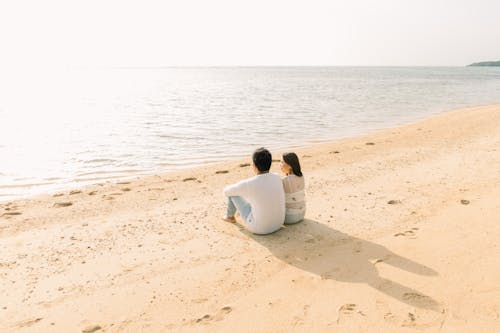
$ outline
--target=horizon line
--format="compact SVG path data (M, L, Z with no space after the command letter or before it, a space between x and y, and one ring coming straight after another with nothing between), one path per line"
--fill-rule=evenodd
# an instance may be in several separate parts
M315 68L319 67L328 68L351 67L389 68L427 68L431 67L434 68L467 67L472 64L468 64L466 65L156 65L150 66L146 65L144 66L140 65L122 66L106 65L84 66L68 66L68 68L77 69L160 69L183 68L281 68Z

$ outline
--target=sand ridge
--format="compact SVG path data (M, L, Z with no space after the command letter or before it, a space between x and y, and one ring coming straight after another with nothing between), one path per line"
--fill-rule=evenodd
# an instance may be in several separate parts
M251 235L238 225L221 222L225 207L222 189L225 185L252 175L249 160L227 162L207 167L116 182L103 183L65 192L0 203L0 331L5 332L82 332L241 331L245 332L336 331L461 331L488 332L500 324L500 257L496 241L500 235L500 176L500 106L494 105L454 111L402 127L374 132L363 136L297 149L305 173L308 208L305 221L268 236ZM273 171L278 172L278 165L274 162Z

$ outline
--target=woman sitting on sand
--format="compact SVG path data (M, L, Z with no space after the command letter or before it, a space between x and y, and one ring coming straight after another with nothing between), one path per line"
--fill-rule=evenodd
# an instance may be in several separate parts
M285 176L282 180L285 193L286 203L286 207L285 224L293 224L302 221L304 218L306 209L305 194L305 183L298 158L296 154L292 152L288 153L284 153L280 161L281 170Z

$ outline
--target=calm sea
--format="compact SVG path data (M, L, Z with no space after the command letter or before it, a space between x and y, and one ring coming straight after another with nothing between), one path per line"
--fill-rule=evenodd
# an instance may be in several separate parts
M264 146L274 149L290 148L350 136L409 122L460 107L500 103L500 68L470 67L250 67L246 68L148 68L82 69L59 72L41 71L33 74L11 75L0 79L0 200L114 179L167 171L247 156L257 147Z

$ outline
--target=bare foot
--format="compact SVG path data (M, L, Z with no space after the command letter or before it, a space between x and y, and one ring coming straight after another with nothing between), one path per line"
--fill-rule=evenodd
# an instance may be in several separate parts
M232 217L230 217L224 216L222 219L227 222L234 223L236 222L236 220L234 216Z

